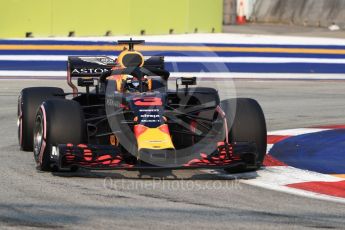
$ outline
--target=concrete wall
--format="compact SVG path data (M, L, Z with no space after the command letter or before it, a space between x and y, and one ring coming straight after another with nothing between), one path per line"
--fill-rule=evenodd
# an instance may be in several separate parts
M252 16L253 20L258 22L279 23L293 24L311 26L320 26L325 27L330 25L334 22L339 25L343 27L345 26L345 0L257 0L254 6L254 10Z
M104 36L108 30L112 35L142 34L158 34L179 33L202 32L220 32L222 29L223 5L223 0L0 0L0 6L1 10L0 19L0 38L9 37L24 37L27 32L31 32L35 37L44 36L67 36L70 32L74 32L76 36Z
M236 24L237 8L237 0L224 0L223 5L223 24L225 25Z
M244 8L243 12L247 19L250 19L251 15L252 15L254 6L257 0L243 0ZM237 12L240 12L239 6L240 6L238 2L237 4ZM240 0L236 0L238 1Z

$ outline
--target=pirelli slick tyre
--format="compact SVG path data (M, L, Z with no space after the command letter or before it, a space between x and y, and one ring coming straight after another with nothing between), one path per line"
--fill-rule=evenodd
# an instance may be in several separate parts
M51 163L50 156L53 146L57 146L59 144L65 144L69 143L74 144L87 143L86 139L86 127L84 119L84 115L80 105L76 101L61 99L50 99L43 102L38 111L36 116L34 128L34 156L38 169L44 171L51 171Z
M267 135L266 124L264 114L260 106L256 100L248 98L238 98L236 99L230 99L221 101L221 107L225 113L227 121L229 128L229 136L230 142L254 142L256 145L258 153L257 164L253 169L257 169L261 167L263 161L266 154L267 146ZM250 169L243 169L243 168L237 171L247 171Z
M18 139L21 150L28 151L33 151L33 130L36 114L38 108L44 100L51 98L64 98L64 92L61 88L53 87L29 87L31 88L26 88L22 90L19 96L18 101L18 108L17 112L18 118Z

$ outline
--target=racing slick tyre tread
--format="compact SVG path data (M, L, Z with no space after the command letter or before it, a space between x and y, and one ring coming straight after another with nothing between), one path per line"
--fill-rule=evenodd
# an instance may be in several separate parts
M31 88L26 88L22 90L18 99L18 113L17 111L18 119L18 137L19 143L21 150L28 151L33 151L33 129L37 110L43 101L48 99L57 97L64 98L64 92L61 88L53 87L29 87Z
M225 113L229 129L229 142L255 142L258 152L257 164L255 168L249 169L235 169L236 172L245 171L255 170L261 167L263 161L266 154L267 146L267 132L265 118L262 109L256 100L248 98L239 98L235 99L230 99L221 101L221 107ZM233 169L228 170L224 169L230 172L234 172Z
M76 144L87 143L86 128L83 111L79 103L75 101L63 99L50 99L43 102L37 113L34 132L34 156L39 170L46 171L50 171L52 170L51 166L50 155L52 151L52 147L61 144L69 144L67 143ZM40 132L42 137L40 142L39 137Z

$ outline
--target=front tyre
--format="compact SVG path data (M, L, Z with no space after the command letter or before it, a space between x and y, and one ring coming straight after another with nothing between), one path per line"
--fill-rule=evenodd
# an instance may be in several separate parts
M229 139L230 143L237 142L254 142L256 145L258 153L257 161L257 165L254 166L254 169L258 169L262 165L264 158L266 154L267 146L267 132L265 119L264 114L260 106L256 100L248 98L237 98L235 99L231 99L225 100L221 102L221 107L225 113L227 121L229 128ZM239 171L246 171L249 169L243 169Z
M38 169L44 171L51 171L51 163L50 156L53 146L57 146L59 144L65 144L69 143L74 144L87 143L86 133L86 129L83 112L79 104L75 101L60 99L50 99L43 102L38 111L35 119L33 139L34 152L34 156Z

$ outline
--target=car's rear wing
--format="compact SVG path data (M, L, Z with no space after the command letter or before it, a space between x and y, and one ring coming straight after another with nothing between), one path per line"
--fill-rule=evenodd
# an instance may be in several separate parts
M105 56L68 56L68 64L67 68L68 74L71 78L76 77L100 77L104 73L111 70L112 68L116 66L116 61L115 57ZM152 56L150 57L145 57L144 66L142 67L153 67L161 69L164 69L164 56Z
M67 80L68 84L73 90L73 95L77 95L78 91L77 87L72 83L72 79L75 78L91 77L95 78L100 77L105 73L112 70L112 68L117 65L116 61L116 57L106 56L69 56L67 66ZM164 56L152 56L150 57L145 57L144 66L148 68L152 67L164 70Z

